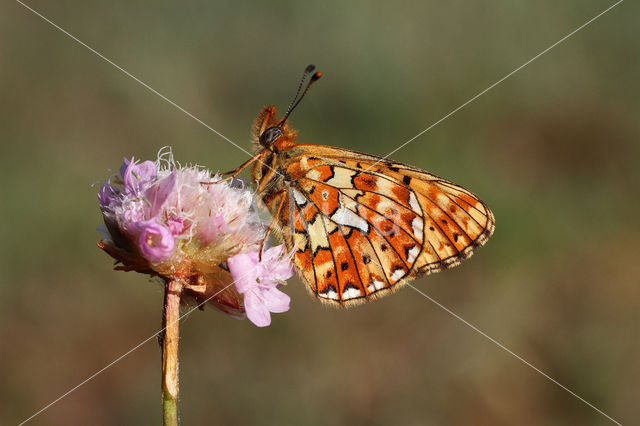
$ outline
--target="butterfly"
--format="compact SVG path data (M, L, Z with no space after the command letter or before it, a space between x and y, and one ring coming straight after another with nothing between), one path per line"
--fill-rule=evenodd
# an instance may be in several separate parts
M484 244L493 233L495 221L492 212L483 201L461 186L415 167L368 154L324 145L296 143L297 132L287 124L288 117L310 88L323 75L318 72L313 74L302 94L298 97L306 78L316 68L310 64L305 70L297 92L284 117L278 118L275 106L263 107L253 125L254 143L259 150L252 158L230 173L234 177L253 163L251 174L257 186L257 193L274 217L268 231L277 234L293 256L292 261L311 293L324 302L345 306L371 300L399 289L405 283L420 276L456 266L472 255L475 248Z

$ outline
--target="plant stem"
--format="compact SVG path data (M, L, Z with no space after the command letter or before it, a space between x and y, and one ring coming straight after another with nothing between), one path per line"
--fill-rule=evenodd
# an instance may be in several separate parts
M178 393L178 349L179 329L180 307L180 299L182 291L182 283L177 280L168 280L165 286L165 293L163 317L162 350L162 383L163 405L163 424L166 426L178 426L178 411L177 407Z

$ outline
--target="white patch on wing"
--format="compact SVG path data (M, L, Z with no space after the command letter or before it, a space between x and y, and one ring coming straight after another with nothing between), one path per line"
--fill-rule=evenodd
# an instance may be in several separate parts
M405 275L406 271L402 268L398 268L394 270L391 276L391 278L394 282L399 280Z
M411 191L409 197L409 204L412 209L417 213L422 214L421 210L420 205L413 191Z
M339 300L337 292L333 290L329 290L329 291L320 295L323 297L334 300Z
M321 174L319 170L315 169L311 169L311 170L307 172L307 176L309 179L316 180L320 180L320 178Z
M371 293L373 293L375 291L375 287L373 283L372 283L368 285L367 290Z
M413 246L412 248L407 251L407 262L409 263L413 263L417 257L420 251L419 247L417 246Z
M384 282L377 280L373 280L372 283L375 287L376 290L379 290L385 287L385 286Z
M334 166L336 167L332 167L334 175L333 177L326 181L326 184L333 186L337 188L351 188L352 186L351 178L356 174L356 172L347 168Z
M329 247L329 242L323 225L322 218L321 214L316 214L313 221L308 224L308 236L312 252L315 253L318 247L326 249L330 248Z
M308 161L308 157L306 156L302 156L300 159L300 165L302 170L305 170L309 168Z
M300 206L304 206L306 204L307 200L301 193L294 188L292 190L293 194L296 204Z
M420 217L415 217L412 221L411 225L414 236L420 240L422 240L423 236L423 219Z
M339 224L356 228L366 235L369 231L369 225L367 221L352 211L342 206L330 217L333 221Z
M347 300L348 299L359 297L361 296L361 291L359 288L353 287L348 287L350 288L344 290L343 293L343 299Z

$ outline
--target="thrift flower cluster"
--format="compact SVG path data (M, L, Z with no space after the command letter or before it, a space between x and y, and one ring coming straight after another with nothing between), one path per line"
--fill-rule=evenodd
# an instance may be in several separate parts
M137 162L134 158L125 160L118 173L102 185L97 196L105 224L101 229L103 240L97 245L117 260L116 270L132 270L162 277L166 280L181 279L186 293L200 303L207 301L224 312L236 316L245 315L258 326L270 325L270 312L279 313L289 310L289 297L277 288L294 274L289 259L282 246L274 247L263 252L261 259L258 252L260 243L264 237L265 227L254 208L254 198L250 191L219 182L220 178L199 167L181 167L175 163L170 150L161 150L156 161Z

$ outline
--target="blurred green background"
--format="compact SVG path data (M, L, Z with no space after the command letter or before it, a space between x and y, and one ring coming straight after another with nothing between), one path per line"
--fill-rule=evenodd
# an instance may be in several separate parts
M498 223L494 237L460 268L417 280L414 285L624 424L640 420L640 291L639 112L639 6L626 1L392 156L460 183L481 196L492 207ZM29 5L248 150L252 118L265 104L288 105L304 66L314 62L325 75L291 119L303 142L321 143L385 155L613 3L605 1L378 2L112 1L87 2L30 0ZM158 330L161 318L162 288L141 275L111 271L112 261L95 246L101 221L94 183L105 179L128 156L153 160L160 146L171 145L178 160L225 171L246 160L247 156L17 3L7 0L0 5L0 176L1 180L0 245L0 424L17 424ZM183 424L268 425L297 424L320 425L523 425L612 424L604 417L411 289L351 310L332 310L311 299L296 277L285 290L292 296L291 312L275 316L272 326L262 330L209 309L192 314L181 326L181 415ZM31 421L34 425L160 424L160 352L153 339Z

